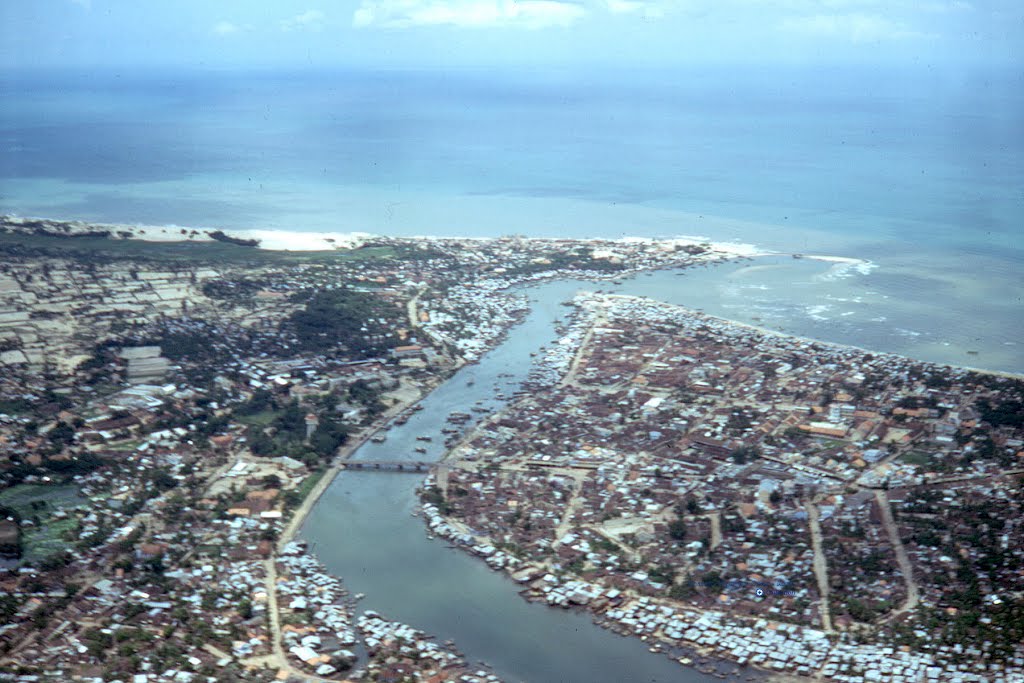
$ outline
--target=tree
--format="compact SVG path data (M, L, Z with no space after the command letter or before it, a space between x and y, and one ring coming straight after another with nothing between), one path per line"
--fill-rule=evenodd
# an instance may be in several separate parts
M685 540L687 533L687 528L685 522L681 519L677 518L669 522L668 529L669 536L673 539L679 541Z
M393 305L390 311L384 301L370 293L345 288L318 292L307 303L305 308L292 314L285 324L293 330L303 350L321 352L341 344L357 355L368 357L380 355L386 347L380 341L391 334L390 328L379 321L397 316L397 309Z
M329 418L323 418L310 438L310 445L316 453L322 457L330 457L338 447L345 443L348 437L348 430L344 425Z
M380 390L373 387L366 379L360 379L348 387L348 395L349 399L364 406L371 416L375 416L381 413L386 409L380 398Z
M167 491L178 486L178 482L167 470L159 469L152 473L151 477L151 481L154 487L160 491Z
M749 461L761 457L761 452L756 446L744 445L733 450L730 454L730 456L736 464L744 464Z
M75 428L62 421L51 429L47 436L54 448L59 450L60 448L73 442L75 434Z
M300 407L297 401L293 401L287 405L282 413L275 418L272 424L277 429L278 433L282 433L288 437L297 438L301 439L305 433L305 413Z

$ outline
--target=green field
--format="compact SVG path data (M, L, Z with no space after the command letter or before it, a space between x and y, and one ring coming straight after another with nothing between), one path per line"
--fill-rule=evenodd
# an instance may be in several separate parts
M34 514L49 517L55 509L78 506L86 501L80 495L77 487L68 485L56 486L51 486L32 484L20 484L0 492L0 504L15 509L25 518L31 518ZM47 503L44 508L33 510L32 503L41 501Z
M284 411L264 410L250 415L236 415L235 418L239 423L264 427L268 426L274 419L277 416Z
M50 519L38 527L23 528L23 540L24 548L23 561L30 562L37 562L68 548L71 544L64 537L64 533L75 530L77 523L77 519L66 519L60 520Z
M401 249L390 247L369 247L351 250L334 250L295 252L259 249L215 241L193 242L150 242L132 239L127 240L98 237L68 237L10 232L0 234L0 253L18 254L20 250L26 255L45 255L59 257L77 257L101 260L146 260L215 265L226 263L258 266L312 263L330 264L356 260L381 260L404 256Z
M912 465L925 466L932 464L933 455L922 451L911 450L899 456L899 459L904 462Z
M320 470L309 475L295 490L298 500L303 501L309 496L313 489L326 473L326 470Z
M132 439L127 441L108 445L109 450L122 451L131 451L137 448L142 442L140 439Z
M0 504L17 510L23 520L32 520L36 525L22 527L22 539L24 550L22 561L35 563L68 548L69 544L64 538L65 533L74 529L78 522L74 519L55 519L52 514L59 509L75 507L85 502L76 486L50 486L30 484L19 485L0 491ZM46 505L41 507L38 505L41 501ZM37 504L36 508L32 507L33 503Z

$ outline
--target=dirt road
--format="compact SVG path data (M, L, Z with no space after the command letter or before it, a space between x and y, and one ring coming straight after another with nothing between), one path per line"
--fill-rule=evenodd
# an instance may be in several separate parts
M915 608L919 602L919 588L913 576L913 568L899 534L886 491L882 490L875 490L876 501L879 505L882 521L894 550L897 562L903 575L907 593L907 597L903 605L886 616L886 621Z
M818 508L814 503L808 502L806 506L814 554L814 560L813 567L821 599L820 606L820 615L823 627L826 632L833 632L830 609L828 570L823 548Z

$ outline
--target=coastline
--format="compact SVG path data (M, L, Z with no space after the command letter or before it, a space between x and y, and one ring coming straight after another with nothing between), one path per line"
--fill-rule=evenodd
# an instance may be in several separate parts
M234 238L261 240L256 249L275 252L330 252L357 249L373 239L391 239L390 237L363 232L322 232L254 229L250 230L225 230L165 225L102 223L86 221L0 215L0 223L23 225L26 232L32 229L30 223L41 222L60 226L62 234L53 233L53 237L70 237L102 231L110 232L109 240L125 239L156 243L216 243L217 239L209 236L211 232L220 232ZM669 248L703 245L708 247L708 253L696 256L694 265L707 265L729 260L787 256L833 264L831 269L818 277L825 279L840 277L850 268L865 274L875 269L876 263L862 258L816 253L791 253L762 249L753 244L738 242L713 242L702 236L688 235L662 239L636 236L613 238L567 238L575 242L602 244L659 244ZM797 335L721 316L708 316L765 333L784 336L811 343L829 344L879 355L898 356L903 354L874 350L864 347ZM989 369L955 363L924 361L941 366L1006 377L1021 377L1024 373ZM470 237L418 235L393 239L420 241L450 240L457 241L484 241L504 239L500 237ZM656 269L640 267L604 278L629 277ZM567 239L555 237L524 237L528 240L542 242L558 242ZM542 279L552 280L564 277L566 273L545 273Z
M105 223L8 214L0 216L0 222L30 231L37 228L32 224L41 223L60 228L61 232L51 235L55 237L71 237L104 231L111 233L109 239L123 239L159 243L212 243L217 241L210 233L219 232L234 238L258 241L257 249L270 251L307 252L326 252L356 249L375 239L392 239L416 241L493 241L507 238L499 237L427 235L393 236L358 231L346 232L321 232L274 229L227 229L173 225ZM659 244L675 248L700 245L707 245L711 251L725 254L729 258L771 255L752 244L733 241L715 242L700 236L680 236L664 238L627 236L615 238L594 238L529 236L523 239L540 242L559 242L567 239L574 242L612 244Z
M771 329L766 327L709 314L685 305L673 304L633 295L611 294L604 294L609 298L617 298L625 300L640 300L652 302L658 305L682 309L695 316L725 324L748 329L762 334L774 336L809 344L816 344L830 347L855 351L876 356L907 359L926 364L950 369L1015 379L1024 379L1024 373L1015 373L1006 371L992 370L948 363L941 363L919 359L895 353L874 350L854 345L828 341Z
M422 502L421 509L426 526L425 533L449 540L452 548L475 557L520 586L518 592L526 600L550 607L560 607L592 615L594 623L617 634L655 644L651 650L676 659L679 651L696 658L711 660L711 669L702 661L699 666L688 664L684 665L700 672L726 678L735 679L746 676L748 680L763 679L788 683L809 680L819 680L821 676L802 677L789 672L778 672L751 662L743 663L722 655L722 650L700 644L671 645L660 642L659 637L644 636L605 616L604 611L589 604L573 605L552 602L536 590L537 578L551 571L545 564L521 560L513 555L493 554L494 548L501 548L501 543L493 536L473 529L462 519L449 516L432 503ZM583 293L583 302L590 300L610 304L615 301L642 302L649 306L678 310L697 319L773 337L845 351L850 350L950 369L1024 379L1024 375L971 369L959 366L921 361L897 354L876 352L854 346L816 340L706 314L682 305L671 304L635 295ZM727 612L688 605L682 608L671 601L647 598L634 594L629 598L641 604L668 605L693 614L730 616ZM452 451L475 435L485 423L481 423L461 437L458 443L447 450L440 463L459 459ZM587 324L588 331L606 319L600 314L595 314ZM490 422L499 420L511 405L487 417ZM570 574L568 581L586 586L586 580ZM425 486L430 487L439 486L433 473ZM578 340L577 355L586 342L585 335Z

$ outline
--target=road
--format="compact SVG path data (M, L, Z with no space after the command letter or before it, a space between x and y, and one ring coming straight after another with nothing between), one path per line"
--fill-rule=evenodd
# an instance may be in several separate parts
M827 632L833 632L830 609L829 584L827 565L824 555L818 508L813 502L808 501L806 506L814 554L814 560L813 567L821 599L820 606L820 613L823 629Z
M594 333L595 328L606 324L607 320L605 308L597 316L589 325L585 333L578 346L573 358L567 371L559 383L559 386L577 386L576 374L589 346Z
M250 666L263 666L283 670L291 677L304 681L311 681L319 683L352 683L347 680L325 678L301 671L292 665L283 648L281 633L279 608L277 603L276 588L277 577L275 560L271 558L264 561L265 577L266 575L267 608L270 624L272 653L243 660L241 663Z
M894 550L897 562L903 575L906 587L907 596L903 605L886 616L884 620L889 620L915 608L919 602L919 588L913 576L913 568L901 539L894 518L886 490L875 490L875 497L880 509L882 521Z
M710 523L711 536L710 549L713 550L717 548L722 542L721 524L721 512L716 510L706 515L706 516Z
M419 327L418 310L418 302L422 294L426 291L426 287L422 287L406 304L407 314L410 330Z

